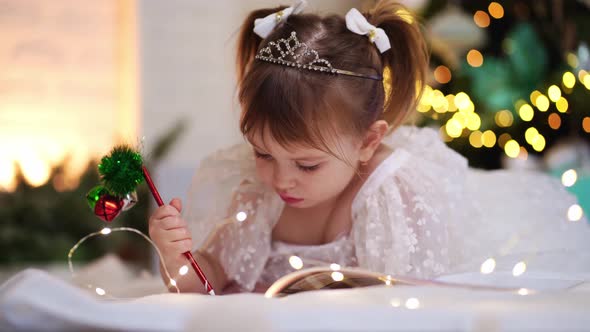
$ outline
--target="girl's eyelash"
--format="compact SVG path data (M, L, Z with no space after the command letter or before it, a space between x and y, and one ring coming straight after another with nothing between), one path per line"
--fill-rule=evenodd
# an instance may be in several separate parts
M305 166L297 164L297 168L302 171L305 172L311 172L316 170L319 168L319 164L311 166ZM272 158L272 156L268 154L264 154L256 151L254 151L255 157L258 158L265 160L271 160Z
M303 166L298 164L297 167L302 171L307 172L311 172L317 170L319 168L319 164L311 166Z
M253 153L255 153L255 157L258 158L266 160L268 160L272 159L272 156L268 154L263 154L256 151Z

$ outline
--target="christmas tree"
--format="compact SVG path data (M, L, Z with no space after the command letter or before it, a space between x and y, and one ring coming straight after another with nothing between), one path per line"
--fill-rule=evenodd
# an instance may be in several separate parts
M431 52L431 74L418 107L417 118L413 120L419 124L438 128L448 145L466 157L471 166L485 169L518 168L542 170L562 179L562 183L578 196L582 206L590 209L590 105L590 55L588 42L590 38L590 1L525 1L521 0L499 1L439 1L409 0L402 2L422 18Z

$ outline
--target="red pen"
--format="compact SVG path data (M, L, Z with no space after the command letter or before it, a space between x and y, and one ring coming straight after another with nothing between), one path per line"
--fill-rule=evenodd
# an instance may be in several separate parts
M191 252L189 251L182 253L189 261L191 265L203 284L207 293L211 295L215 295L214 289L211 284L206 277L204 273L194 258ZM146 167L142 166L143 175L154 198L159 206L163 206L164 204L160 195L154 184Z

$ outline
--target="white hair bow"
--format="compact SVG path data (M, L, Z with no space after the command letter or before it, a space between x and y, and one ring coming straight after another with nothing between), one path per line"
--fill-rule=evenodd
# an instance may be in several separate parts
M352 8L348 12L345 17L346 21L346 25L349 30L357 34L362 35L368 35L370 41L375 44L381 53L383 53L391 48L389 39L384 30L376 27L370 24L364 16L356 9Z
M297 14L301 12L306 7L307 3L305 0L298 0L290 7L284 9L276 13L271 14L263 18L256 19L254 23L255 26L253 30L255 33L264 39L273 31L276 26L280 21L285 19L292 14Z

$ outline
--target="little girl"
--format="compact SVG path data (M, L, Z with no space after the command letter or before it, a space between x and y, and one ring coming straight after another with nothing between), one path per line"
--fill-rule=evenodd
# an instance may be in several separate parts
M353 8L345 17L304 14L302 1L292 7L258 10L251 13L242 26L237 55L239 98L242 110L240 128L247 142L219 152L202 162L189 195L189 209L181 218L181 202L177 199L157 209L150 219L150 235L162 251L167 268L173 273L187 263L182 253L191 250L218 294L229 290L262 291L278 278L294 270L288 259L298 256L305 267L335 263L400 276L431 278L447 273L474 270L488 257L504 258L510 264L539 253L587 249L590 237L586 221L571 222L567 220L567 209L576 202L557 182L541 174L478 171L469 169L464 158L445 146L434 130L400 126L408 113L414 110L429 58L418 26L398 4L384 0L364 15ZM204 292L204 288L191 276L175 280L181 290ZM383 72L390 72L388 85L383 83Z

